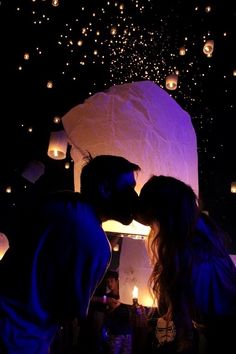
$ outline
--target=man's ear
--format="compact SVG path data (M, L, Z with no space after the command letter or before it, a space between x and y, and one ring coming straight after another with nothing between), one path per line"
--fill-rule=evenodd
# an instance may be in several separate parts
M111 194L111 189L109 184L106 180L105 182L99 184L99 193L102 198L105 199L105 200L110 198Z

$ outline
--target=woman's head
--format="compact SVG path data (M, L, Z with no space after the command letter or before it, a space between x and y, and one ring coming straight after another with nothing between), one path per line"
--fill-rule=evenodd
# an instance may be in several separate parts
M161 176L152 176L145 184L141 190L139 198L139 202L138 215L137 219L143 223L152 226L154 222L159 224L160 230L168 239L168 235L172 236L173 232L175 235L181 232L189 236L195 226L198 215L198 207L197 198L192 188L183 182L173 177L160 175Z

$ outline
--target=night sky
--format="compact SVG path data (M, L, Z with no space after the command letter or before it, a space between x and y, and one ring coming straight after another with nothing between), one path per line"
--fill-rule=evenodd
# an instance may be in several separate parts
M25 166L31 160L41 161L45 166L45 173L55 188L73 188L73 166L68 149L66 160L58 161L51 159L46 155L51 131L63 129L61 123L55 123L55 117L61 117L70 109L88 97L113 85L144 80L152 80L167 91L190 115L197 135L198 145L200 198L203 206L230 235L232 239L231 251L236 254L236 193L230 193L231 182L236 181L236 141L235 136L236 122L236 4L231 1L130 0L122 1L36 0L2 1L0 2L1 22L1 128L0 157L1 161L0 184L0 202L1 210L9 213L17 208L18 201L32 185L21 176ZM169 92L165 87L165 77L172 73L178 73L178 88ZM207 39L214 40L214 50L209 58L203 52L203 46ZM179 51L183 46L186 50L185 55L180 55ZM65 162L70 162L70 169L65 169Z

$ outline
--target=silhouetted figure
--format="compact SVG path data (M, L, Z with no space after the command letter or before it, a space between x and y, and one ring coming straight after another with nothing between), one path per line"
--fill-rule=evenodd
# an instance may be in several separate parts
M150 256L153 264L153 269L150 281L151 287L158 304L159 316L156 327L156 335L158 342L157 353L173 353L177 351L183 353L195 352L211 354L216 352L235 353L236 297L236 269L228 253L225 243L225 235L209 217L200 211L198 200L191 187L179 180L172 177L162 176L153 176L146 182L141 191L139 201L139 211L136 219L151 227L151 232L148 240ZM196 333L198 334L199 348L194 347Z
M25 208L26 214L22 216L21 225L16 229L17 242L10 247L0 263L0 354L48 354L50 345L60 325L72 321L76 318L80 321L86 317L90 299L95 289L102 279L111 259L111 247L101 226L102 222L109 219L114 219L128 225L133 220L133 209L137 200L137 195L134 190L135 184L135 177L134 172L139 170L138 166L119 156L102 155L94 158L90 156L81 173L81 194L72 192L55 192Z
M108 291L104 297L106 305L106 312L105 319L104 323L107 334L107 349L108 354L132 354L132 333L131 310L131 306L123 303L119 301L120 297L119 292L119 279L118 272L114 271L108 271L106 275L106 282Z

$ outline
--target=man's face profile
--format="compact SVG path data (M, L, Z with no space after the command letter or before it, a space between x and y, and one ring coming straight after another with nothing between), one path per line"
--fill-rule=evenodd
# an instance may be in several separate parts
M132 222L133 218L134 211L136 207L136 204L138 200L138 195L134 189L136 185L135 177L133 171L121 174L116 181L115 185L112 192L110 201L111 213L111 217L120 222L126 225L130 224Z

